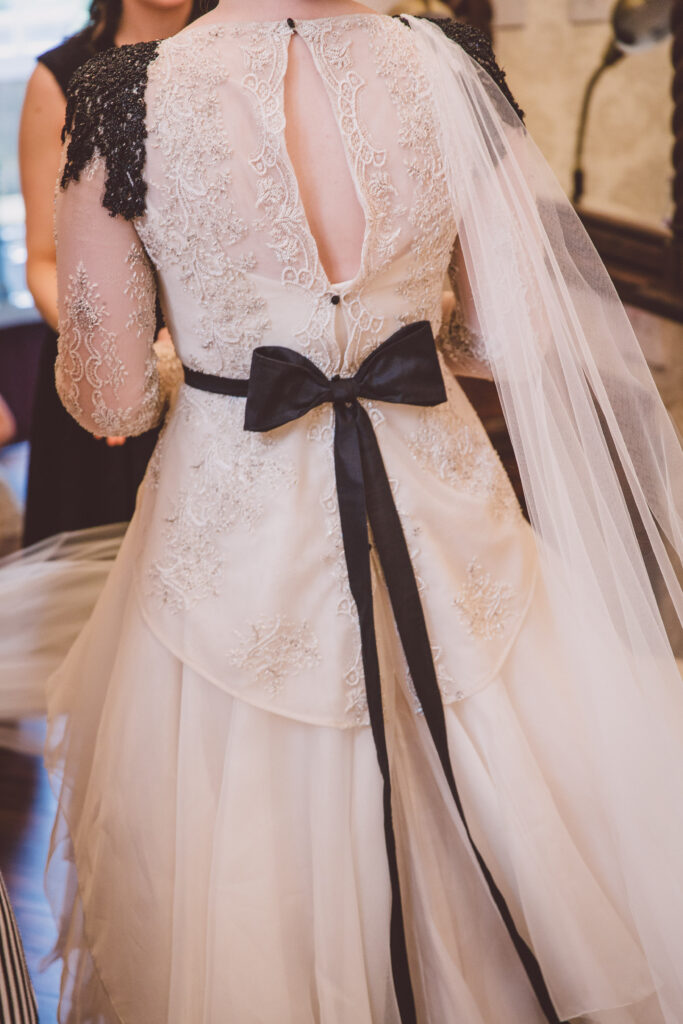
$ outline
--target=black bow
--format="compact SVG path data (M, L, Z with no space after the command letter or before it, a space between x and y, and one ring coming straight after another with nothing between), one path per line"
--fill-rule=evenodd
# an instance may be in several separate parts
M417 1020L407 955L391 804L391 782L385 732L373 608L368 526L369 521L410 674L451 792L479 866L549 1022L559 1024L537 961L516 929L509 910L471 836L450 763L444 713L427 630L411 560L372 422L359 398L419 406L435 406L448 400L430 323L425 320L402 328L366 357L354 377L328 379L308 358L286 347L261 347L254 350L246 395L245 430L265 432L300 418L312 409L330 401L335 409L334 457L341 526L350 587L358 611L369 716L383 782L384 829L392 894L390 940L393 981L402 1024L416 1024ZM185 382L204 389L244 395L244 381L229 381L189 370Z

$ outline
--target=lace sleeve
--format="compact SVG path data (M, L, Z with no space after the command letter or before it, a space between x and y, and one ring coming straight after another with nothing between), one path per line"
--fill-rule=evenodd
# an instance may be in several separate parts
M476 377L492 380L491 366L487 354L486 345L475 310L465 268L459 239L455 240L448 272L448 276L451 292L448 296L448 307L437 340L437 344L453 375Z
M137 435L157 424L161 417L165 402L153 346L156 327L155 303L156 289L154 273L133 224L122 216L111 216L102 203L105 186L106 168L104 160L96 154L78 177L56 193L57 270L59 299L59 335L55 385L66 408L83 427L98 435Z

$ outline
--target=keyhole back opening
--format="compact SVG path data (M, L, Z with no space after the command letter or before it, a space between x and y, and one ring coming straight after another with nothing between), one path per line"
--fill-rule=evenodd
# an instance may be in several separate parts
M361 271L367 224L363 202L344 141L341 128L320 70L303 38L293 29L289 42L287 67L284 79L284 108L286 123L284 137L287 157L298 186L299 197L309 233L315 248L319 265L332 291L353 281Z

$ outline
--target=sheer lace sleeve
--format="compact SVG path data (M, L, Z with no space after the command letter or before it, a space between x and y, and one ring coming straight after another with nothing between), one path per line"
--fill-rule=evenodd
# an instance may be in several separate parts
M105 163L96 155L79 178L57 193L56 204L57 268L59 300L59 332L56 385L65 407L84 428L99 435L137 435L158 424L165 402L153 347L156 325L155 309L156 289L153 271L132 223L121 216L111 216L101 203L105 187Z
M142 174L145 161L145 91L148 66L157 56L157 42L116 47L87 62L72 79L68 89L62 172L56 198L57 278L59 293L59 347L55 372L58 392L67 409L81 425L97 435L140 434L159 423L175 370L165 351L158 359L154 349L156 288L154 272L132 222L145 212L146 185Z
M492 373L486 350L486 345L477 316L465 268L459 239L455 240L448 272L448 281L451 290L444 295L445 306L443 323L437 339L437 344L445 358L448 365L454 375L484 378L492 380Z

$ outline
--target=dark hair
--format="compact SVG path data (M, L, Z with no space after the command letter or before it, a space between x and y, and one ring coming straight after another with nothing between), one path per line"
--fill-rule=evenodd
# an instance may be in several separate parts
M93 50L99 51L107 49L114 45L115 37L118 30L122 12L122 0L91 0L89 12L89 19L84 31ZM201 15L216 7L218 0L193 0L189 21L193 21Z

